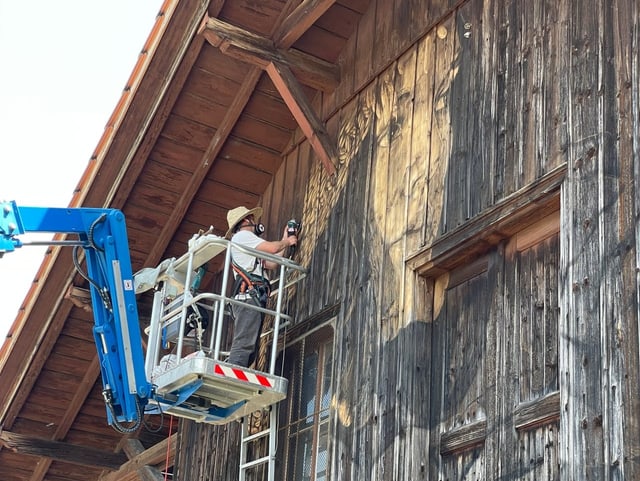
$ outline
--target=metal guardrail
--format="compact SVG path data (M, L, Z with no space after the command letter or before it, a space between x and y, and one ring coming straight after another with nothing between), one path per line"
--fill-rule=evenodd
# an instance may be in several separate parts
M290 259L267 253L234 243L224 238L208 234L203 236L194 236L189 242L189 250L181 257L163 265L166 272L178 271L184 273L184 288L182 294L170 300L174 303L181 298L175 307L167 311L165 305L168 298L163 288L155 293L153 305L146 365L148 377L158 361L162 330L168 323L176 322L176 316L180 316L180 324L176 350L177 363L182 359L185 331L189 308L196 305L199 309L207 309L212 312L210 329L211 335L209 346L209 353L214 360L220 360L224 318L228 306L241 304L274 318L269 373L274 375L277 352L277 341L283 320L291 323L292 317L282 312L285 292L307 275L307 270ZM278 287L271 294L275 299L275 305L273 309L248 304L227 295L229 287L229 276L231 272L231 254L232 248L260 259L272 262L279 266L279 275L271 281ZM195 270L209 260L224 253L224 262L222 283L220 292L205 292L194 295L189 288ZM165 280L170 274L157 277Z

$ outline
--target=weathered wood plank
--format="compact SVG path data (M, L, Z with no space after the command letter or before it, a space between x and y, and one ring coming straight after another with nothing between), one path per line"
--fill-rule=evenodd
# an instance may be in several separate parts
M326 81L324 72L321 72L313 78L309 74L310 80L305 79L306 73L292 64L292 69L296 70L296 76L300 77L303 84L319 92L328 93L334 91L339 82L339 74L340 70L335 65L345 41L331 32L314 25L296 42L296 48L290 50L293 58L299 62L308 63L308 57L326 62L329 69L335 77Z
M450 124L450 106L452 101L450 89L455 70L454 57L454 42L453 19L449 18L436 27L436 40L434 64L434 73L432 131L429 159L428 184L429 188L429 201L427 205L427 216L425 234L425 244L431 244L441 233L446 231L447 220L446 209L446 183L451 145Z
M467 43L466 48L462 50L471 53L468 89L469 105L470 111L476 114L468 116L466 129L469 140L468 145L473 147L465 149L468 160L465 179L467 195L465 219L473 217L482 211L487 206L481 202L489 189L487 177L491 170L490 164L486 166L485 149L485 142L492 144L492 127L496 124L487 117L483 118L483 103L486 95L492 94L483 69L484 63L483 41L492 28L491 24L486 25L482 23L484 2L478 1L472 1L467 4L461 6L458 13L457 30L461 43ZM462 76L462 71L457 74Z
M640 250L637 243L640 238L640 223L636 222L640 203L640 190L636 181L640 178L640 83L638 37L640 30L639 16L640 12L637 2L617 1L607 5L611 19L611 48L613 55L613 65L609 66L616 74L615 86L610 87L617 97L613 104L617 106L617 147L618 155L610 157L618 159L620 175L618 181L619 208L617 241L626 248L620 253L619 270L615 285L611 287L613 298L626 299L625 303L616 303L614 315L617 331L613 345L620 349L624 367L615 367L619 373L625 372L624 388L616 387L617 391L624 399L624 404L614 415L623 420L622 449L624 459L637 460L640 455L640 439L637 434L640 430L640 369L637 342L631 340L639 339L638 322L640 317L638 297L631 293L637 290L640 283L640 274L637 268L640 263ZM624 474L631 479L640 477L640 465L636 462L624 464Z
M72 339L77 339L83 343L86 342L95 343L92 330L94 325L93 321L88 314L88 317L84 319L77 317L69 317L64 327L62 334ZM47 367L49 367L49 363L47 363Z
M77 476L77 475L68 463L53 462L48 470L44 473L40 472L39 467L41 463L38 464L34 473L29 480L47 479L45 481L68 481L71 476ZM82 479L96 479L100 476L101 470L97 468L81 467L82 475ZM46 478L44 477L46 473Z
M394 25L395 19L394 10L397 2L394 0L378 0L372 3L372 8L375 4L375 33L371 45L373 54L372 63L372 68L374 72L379 72L381 68L393 61L398 52L395 48L395 44L397 44L397 32L394 32Z
M380 360L379 371L371 374L374 379L373 388L375 396L374 407L378 412L379 421L375 427L374 446L384 443L393 436L393 413L395 396L389 391L390 385L386 372L393 357L390 346L386 345L390 339L390 320L383 311L382 300L387 286L382 261L384 254L384 228L386 221L387 196L389 184L387 180L390 158L389 148L390 144L394 86L395 68L390 68L377 79L375 91L375 140L371 168L371 180L368 205L368 247L367 260L370 266L371 283L369 297L363 316L371 316L376 322L377 330L371 343L372 352L370 356L380 355L381 346L385 345L385 358ZM373 459L374 469L378 477L382 477L389 463L390 453L381 453Z
M616 58L622 61L625 47L619 52L620 45L616 38L621 27L627 35L633 31L632 24L616 25L620 20L617 5L603 4L600 11L601 41L600 53L602 74L599 79L601 117L600 122L598 162L600 216L598 229L601 243L601 289L599 302L601 339L603 356L602 397L603 409L600 420L607 450L605 457L606 462L615 466L613 470L616 476L628 476L626 470L619 467L625 449L624 444L628 428L623 421L626 402L619 395L620 386L629 382L637 387L639 373L628 370L620 330L627 331L621 324L621 319L637 324L635 316L625 317L636 309L637 297L637 285L629 288L624 285L622 274L625 262L630 267L625 255L634 243L628 224L623 221L625 217L630 220L627 213L629 197L624 195L626 191L633 189L629 164L633 160L628 157L623 161L619 151L629 153L629 141L633 142L632 137L623 137L620 131L625 108L619 103L622 93L629 88L628 66L620 65L622 71L615 70ZM634 356L630 364L634 365L638 357ZM628 299L619 303L617 299Z
M515 180L518 174L517 129L518 117L521 111L518 105L520 99L519 80L520 76L518 60L519 56L519 42L518 37L520 16L518 12L518 6L516 2L510 2L498 7L496 24L500 27L497 34L497 50L499 54L496 67L498 71L496 97L496 107L498 139L494 190L494 198L498 199L508 195L515 190Z
M545 27L540 14L542 3L537 2L522 11L520 15L519 50L519 84L518 89L520 96L518 100L519 113L518 117L517 149L519 160L519 175L515 178L516 183L514 187L518 189L535 179L537 174L540 170L541 156L541 150L538 141L539 128L544 127L544 118L542 110L542 90L543 62L541 56L541 35Z
M260 118L281 128L292 131L297 127L297 123L281 98L266 94L256 90L251 97L245 108L245 113L251 117Z
M355 369L362 364L371 367L362 372L363 402L355 414L362 424L362 428L358 434L358 455L367 461L354 473L353 480L358 479L362 473L373 473L380 469L380 453L382 413L379 407L378 392L378 383L381 360L379 354L380 339L378 305L378 290L379 271L373 260L371 251L380 248L380 236L376 225L371 225L375 215L376 196L380 195L379 161L376 157L380 142L379 127L375 119L384 117L377 102L380 82L375 82L361 95L360 106L367 122L358 125L362 132L366 132L365 142L359 160L362 166L361 172L366 173L368 179L363 200L363 223L359 226L363 235L360 270L362 279L359 284L360 294L357 290L354 295L357 300L355 314L357 320L354 327L353 342L359 344L358 337L362 340L358 355L351 362L355 363ZM360 333L364 329L364 336Z
M303 235L300 240L300 244L297 250L297 261L303 266L310 269L313 258L313 253L316 242L317 218L317 204L316 199L318 186L315 179L318 174L321 167L313 157L311 149L309 144L305 142L300 145L299 152L300 162L307 165L307 183L303 193L304 197L301 203L301 220L304 227ZM309 317L313 312L308 301L308 296L302 296L298 304L297 317L302 318ZM309 287L312 281L311 276L307 276L297 288L303 292L310 292Z
M176 106L169 118L175 117L185 118L212 129L216 129L220 128L220 119L224 117L225 112L233 98L227 99L221 95L213 97L209 96L205 98L200 97L187 93L183 95L176 101ZM165 133L163 129L163 137L170 138L171 132ZM206 147L198 147L204 151Z
M355 36L356 40L354 48L355 58L353 58L354 66L353 86L356 92L360 91L370 78L373 71L374 53L372 46L374 41L376 29L376 6L379 0L370 0L369 8L361 18ZM350 91L344 93L348 96L352 94Z
M569 139L568 108L570 96L566 72L568 53L566 49L566 27L562 27L567 7L564 3L548 3L544 5L543 22L546 27L544 31L542 40L544 77L543 82L543 119L537 119L543 125L540 129L540 143L543 147L543 154L541 160L543 170L548 171L563 163L567 162L567 152Z
M216 174L215 176L219 182L229 185L236 185L239 190L243 190L255 194L263 191L269 183L271 179L271 175L265 172L259 171L246 166L240 166L225 159L219 158L211 168ZM236 181L240 178L240 182ZM233 179L236 179L234 183Z
M229 76L216 73L212 73L204 69L197 68L192 70L185 83L185 90L189 92L189 96L198 101L207 100L216 104L226 107L230 106L237 92L239 86L243 80L238 81L234 78L229 78L234 76ZM216 92L213 97L212 92Z
M214 134L216 126L211 126L198 122L191 118L185 118L181 115L170 115L164 126L163 133L163 137L178 143L184 143L201 150L205 150L208 143L208 139ZM190 110L196 110L196 106L200 110L205 110L206 103L192 97L188 97L193 101L193 104L186 107ZM212 110L221 112L225 109L221 106L211 104ZM203 117L208 118L213 116L211 112L207 112Z
M281 156L279 152L267 150L263 148L259 148L255 145L244 141L234 136L230 136L225 143L220 152L220 156L226 159L235 161L241 164L253 167L264 172L273 174L280 165L281 160Z
M434 285L433 292L432 342L431 344L432 350L430 366L430 379L440 382L433 382L430 389L432 403L429 409L429 420L428 425L429 429L428 460L439 460L440 454L440 434L443 430L441 429L444 389L443 381L444 375L444 357L447 350L444 342L440 342L447 334L446 311L444 304L444 295L448 277L445 273L437 279L431 279ZM440 462L429 462L427 480L440 476Z
M462 451L471 449L483 444L487 434L487 422L483 420L446 432L441 435L440 444L440 454L443 456L451 455Z
M337 168L340 172L331 187L333 191L334 205L331 211L331 216L325 234L326 256L327 262L325 268L325 285L329 286L324 292L322 308L342 301L344 296L344 284L335 280L342 280L345 271L346 253L344 248L346 231L342 223L345 216L346 205L350 196L346 188L348 164L337 156ZM327 131L332 133L331 138L337 138L339 119L337 115L327 121ZM357 98L352 102L357 105Z
M449 111L450 121L451 150L447 170L447 195L446 212L448 229L452 229L460 225L471 217L471 197L476 193L475 189L481 177L472 176L472 167L478 155L473 138L473 124L476 116L468 114L476 109L475 98L479 90L475 86L477 74L476 67L479 61L476 36L472 34L473 19L480 17L475 11L477 3L472 1L466 3L457 10L451 33L453 40L454 57L450 91L451 103Z
M389 344L394 349L384 348L383 353L384 376L389 379L395 379L397 384L395 389L390 389L386 398L387 402L392 403L394 412L394 425L390 433L397 442L393 455L386 458L387 466L386 471L392 468L394 479L403 479L408 465L404 463L398 463L397 459L407 459L408 455L405 450L409 414L407 410L407 390L411 381L402 367L404 363L403 355L409 347L403 344L409 339L404 334L407 327L403 312L405 292L405 276L403 260L406 253L405 235L407 222L406 217L408 193L407 188L413 126L413 105L416 70L416 49L411 49L399 59L395 66L395 72L392 113L390 120L390 143L389 152L387 204L384 231L384 241L383 264L394 267L386 269L384 274L386 287L381 293L382 319L387 319ZM392 466L391 462L392 456L396 461Z
M192 172L198 163L194 161L194 153L202 153L202 151L186 145L180 144L160 137L154 145L153 149L149 155L155 161L168 165L180 166L184 170L188 172Z
M372 406L374 399L371 382L375 374L376 359L371 356L372 332L369 327L376 321L361 317L368 307L369 293L368 263L366 254L368 221L365 209L369 193L369 169L371 158L371 146L373 142L371 88L341 110L338 132L338 148L340 163L339 176L344 172L349 201L345 204L344 217L337 226L345 230L344 246L345 254L345 266L338 281L343 291L342 311L336 331L336 340L334 344L334 358L336 363L346 370L346 374L339 383L340 388L337 399L335 433L344 436L345 444L341 443L333 449L332 456L334 470L342 479L357 479L356 465L349 462L348 451L355 450L362 462L357 472L370 472L374 447L371 442L372 431L376 421ZM358 370L356 366L363 361L371 364L371 369ZM350 387L358 384L363 388L357 395Z
M334 91L323 93L322 114L324 119L340 108L338 106L343 105L354 93L354 83L356 72L356 65L355 60L357 57L356 53L358 33L357 33L360 28L360 23L354 27L354 32L343 47L341 54L337 60L341 73L341 81Z
M514 411L514 427L518 430L528 430L543 424L548 424L553 421L557 421L560 416L560 396L559 391L554 391L544 396L519 404Z
M268 123L242 115L238 120L233 131L233 135L243 138L258 145L263 145L269 149L278 152L282 151L287 144L290 135L290 131Z
M598 73L601 67L598 51L599 12L582 2L569 2L568 40L570 49L568 74L572 96L569 112L572 140L569 149L569 162L573 168L568 170L566 196L562 208L566 215L566 249L563 255L564 263L560 271L566 271L562 311L566 313L561 324L561 404L566 407L561 419L560 430L562 442L561 463L574 477L603 479L609 467L605 457L606 449L601 424L594 421L603 415L603 398L602 369L607 360L602 350L601 325L609 316L600 311L599 292L602 279L599 213L604 211L601 198L594 193L600 192L598 159L602 156L599 134L601 118Z
M84 360L92 360L95 356L95 343L90 341L80 340L62 334L58 339L56 345L56 350L62 354L71 357L75 357Z
M203 200L203 204L208 203L222 207L226 210L239 206L244 205L248 207L259 205L260 196L252 192L234 189L226 184L206 180L201 187L203 193L198 197ZM224 217L212 217L208 224L212 224L221 231L226 231L228 227L226 216L226 212L224 212Z
M478 91L477 108L474 125L474 140L477 145L477 157L471 177L477 179L472 199L472 213L476 215L492 205L495 199L495 186L497 147L498 143L497 108L497 79L498 73L497 64L498 60L497 39L499 28L499 15L495 10L504 8L500 2L484 2L478 14L479 19L472 19L470 31L478 44L478 53L479 57L477 71L478 80L475 87Z
M264 217L263 221L268 227L267 231L268 239L280 239L282 234L282 210L284 207L283 199L287 186L285 178L287 174L288 169L284 168L279 170L274 176L272 181L271 186L268 204L268 211L264 211ZM282 165L289 165L287 163Z
M495 318L500 330L498 344L501 354L498 361L496 379L517 379L520 369L519 357L520 349L520 333L518 312L519 294L518 284L519 280L519 272L516 266L518 253L516 247L516 239L505 243L503 250L505 268L503 275L503 300L501 308L497 306L496 313L503 311ZM510 415L505 415L504 423L498 427L496 434L500 437L499 453L497 462L502 466L497 467L499 473L510 473L517 472L517 465L519 457L519 440L515 433L512 411ZM519 382L498 383L496 391L499 400L497 410L499 411L510 410L519 403ZM496 455L491 456L495 459Z
M235 61L224 54L217 48L207 46L200 51L196 65L200 69L209 73L217 73L240 84L251 69L252 67L241 61ZM224 72L221 72L215 67L223 62L225 66ZM213 13L209 12L209 16Z
M536 397L532 391L536 375L535 359L537 358L539 351L536 347L535 339L539 337L539 327L535 321L535 300L536 292L534 292L536 259L535 250L529 249L518 256L518 277L516 288L518 299L516 307L516 313L518 324L517 343L520 347L518 352L519 368L516 374L519 381L519 391L517 401L524 402Z
M170 213L172 208L179 197L177 193L172 192L170 189L164 190L160 190L154 187L150 187L140 182L131 190L137 201L130 203L133 205L127 207L124 211L125 215L130 214L132 220L135 219L153 218L156 223L155 227L162 225L162 220L166 214ZM138 239L132 239L132 243L138 242ZM141 210L143 214L138 214ZM147 224L144 221L142 225Z
M329 259L328 254L330 230L332 227L331 219L333 211L336 206L338 184L334 180L329 178L324 168L318 172L317 180L318 184L317 213L318 224L316 232L317 240L314 255L313 264L314 272L318 272L318 277L314 292L316 293L311 299L312 313L316 312L326 307L325 302L326 296L329 289L322 279L325 272L326 264Z
M418 43L415 48L417 53L415 88L414 95L413 126L411 144L411 159L409 175L407 202L408 202L407 213L406 241L408 253L414 252L424 244L424 235L428 205L429 191L428 175L429 155L432 135L433 107L433 74L435 61L436 35L432 32Z
M429 365L431 357L430 341L431 325L428 321L432 318L430 288L424 279L405 266L404 270L405 293L402 309L404 313L403 324L407 325L405 338L408 344L404 350L403 361L409 374L406 387L407 419L407 446L427 446L429 433L428 424L428 410L431 402ZM411 151L409 157L406 199L405 255L416 250L423 244L428 190L427 179L428 156L431 134L432 96L433 68L435 44L435 34L431 33L416 45L416 69L411 140ZM404 455L406 475L409 479L420 480L427 479L427 464L423 459L418 462L410 455ZM417 10L411 13L417 16Z
M421 245L426 211L426 155L430 134L431 102L429 72L434 45L432 35L412 48L415 59L412 85L410 132L403 131L401 135L408 137L408 151L397 157L407 159L406 185L404 195L406 218L403 226L404 234L402 259L398 263L404 286L404 295L400 296L398 325L401 326L399 339L406 343L400 350L398 361L398 371L406 373L403 377L405 381L403 390L405 399L401 428L406 430L406 441L398 448L402 453L398 457L404 460L399 478L424 479L426 476L425 463L415 463L410 454L410 446L417 444L426 445L426 414L415 399L419 399L428 404L429 394L427 372L422 372L427 344L427 326L425 322L428 315L427 301L423 299L426 289L425 283L415 273L406 268L403 261L408 252L412 252ZM410 120L404 115L407 122Z

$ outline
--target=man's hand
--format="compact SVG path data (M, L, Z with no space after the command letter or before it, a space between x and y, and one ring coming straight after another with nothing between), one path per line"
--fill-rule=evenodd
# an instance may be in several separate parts
M284 229L283 234L282 241L285 242L287 247L296 245L298 240L296 235L289 235L287 226L285 226Z

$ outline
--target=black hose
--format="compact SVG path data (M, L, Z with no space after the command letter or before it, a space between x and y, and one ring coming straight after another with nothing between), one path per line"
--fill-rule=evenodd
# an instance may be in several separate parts
M136 432L142 424L143 414L141 406L137 397L136 400L136 413L137 419L131 425L127 426L122 425L117 419L115 413L113 406L109 401L107 405L112 415L113 421L112 427L118 432L124 434L128 434Z

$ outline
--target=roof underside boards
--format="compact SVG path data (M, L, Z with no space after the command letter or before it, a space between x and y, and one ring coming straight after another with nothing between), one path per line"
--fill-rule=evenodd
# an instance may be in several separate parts
M323 141L323 123L311 106L319 91L332 91L339 81L339 55L367 9L370 0L211 0L166 0L147 45L154 47L141 53L140 60L79 185L70 206L107 206L122 209L126 216L134 271L183 254L190 237L202 229L223 235L227 228L226 211L238 205L256 206L278 169L297 132L316 137L312 146L327 169L332 168L332 147ZM82 303L65 295L72 286L87 287L74 271L70 250L52 247L0 354L0 445L0 463L5 481L66 481L95 479L114 470L97 461L92 450L140 456L168 436L168 420L157 434L144 429L135 434L142 444L136 452L122 436L107 425L97 358L92 333L92 315ZM138 479L134 471L113 473L123 479ZM143 324L149 298L140 298L141 317ZM210 273L219 267L209 266Z

